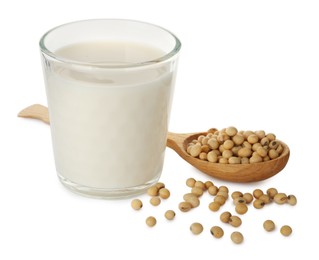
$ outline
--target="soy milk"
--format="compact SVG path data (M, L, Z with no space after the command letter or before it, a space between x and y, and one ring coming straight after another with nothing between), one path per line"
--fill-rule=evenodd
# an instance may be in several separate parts
M57 61L49 64L43 64L47 71L46 86L56 167L59 176L62 182L97 189L124 189L152 183L158 180L162 170L174 81L174 62L167 62L159 63L155 62L165 54L159 49L133 42L113 42L97 41L73 44L56 50ZM130 67L130 64L152 61L147 67ZM90 69L88 63L95 64ZM76 63L69 65L74 59Z

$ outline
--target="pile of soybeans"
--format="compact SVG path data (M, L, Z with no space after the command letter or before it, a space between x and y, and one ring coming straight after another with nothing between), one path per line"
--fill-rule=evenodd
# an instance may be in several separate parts
M235 127L231 126L220 130L213 128L209 130L206 135L201 135L196 139L192 140L187 147L187 153L196 158L214 163L233 164L243 164L264 162L278 158L283 152L284 148L281 142L277 140L275 134L271 133L267 133L263 130L253 131L250 130L246 131L238 131Z

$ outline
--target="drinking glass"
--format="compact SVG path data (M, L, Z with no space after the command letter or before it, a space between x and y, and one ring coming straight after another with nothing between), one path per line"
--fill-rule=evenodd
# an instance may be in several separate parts
M181 43L173 33L159 26L139 21L116 19L98 19L72 22L54 28L44 34L40 41L40 46L49 113L52 142L56 171L59 179L65 187L79 194L100 198L117 198L135 195L141 193L160 179L163 166L168 128L177 68L177 64Z

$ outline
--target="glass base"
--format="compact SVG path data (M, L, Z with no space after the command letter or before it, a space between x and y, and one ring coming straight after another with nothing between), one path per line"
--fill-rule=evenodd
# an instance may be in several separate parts
M107 189L90 187L77 184L62 176L58 174L59 179L62 184L69 190L77 194L88 197L92 198L105 199L116 199L132 197L143 193L151 186L158 182L158 180L160 176L158 176L152 180L142 185L125 188L115 189Z

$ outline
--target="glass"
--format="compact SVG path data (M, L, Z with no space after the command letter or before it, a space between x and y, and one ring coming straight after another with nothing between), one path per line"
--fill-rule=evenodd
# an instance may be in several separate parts
M40 45L50 120L53 150L57 174L63 185L74 192L89 196L103 198L117 198L134 195L142 192L160 179L162 170L166 145L166 140L176 74L178 56L181 44L177 37L165 29L158 26L138 21L113 19L79 21L62 25L47 32L40 40Z

